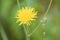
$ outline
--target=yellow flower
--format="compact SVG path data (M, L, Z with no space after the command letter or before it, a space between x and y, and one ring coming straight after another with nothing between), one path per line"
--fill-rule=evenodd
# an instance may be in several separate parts
M30 22L34 20L35 20L35 19L37 16L37 12L35 12L35 9L30 7L25 7L21 9L17 12L17 16L16 19L17 17L17 22L21 22L20 23L19 25L23 24L30 25Z

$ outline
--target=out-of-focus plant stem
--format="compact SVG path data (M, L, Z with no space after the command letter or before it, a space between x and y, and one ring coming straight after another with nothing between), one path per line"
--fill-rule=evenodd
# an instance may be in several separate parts
M19 0L17 0L17 4L19 9L20 9L20 5Z
M27 26L23 25L24 31L26 35L26 40L30 40L30 35L29 37L26 29L26 27Z
M3 40L8 40L8 38L2 26L1 27L1 35Z
M47 14L49 10L52 3L52 0L50 0L49 6L48 7L45 13L44 17L46 17ZM38 26L28 35L30 36L38 29L40 24L38 24ZM42 36L42 40L44 40L45 32L45 31L43 31ZM44 30L44 28L42 29Z
M52 2L52 0L50 0L50 2L46 11L44 16L46 16L51 6Z
M26 29L24 25L23 26L26 36L26 40L30 40L30 37L29 37ZM20 5L19 0L17 0L18 7L20 10Z
M46 11L44 16L43 17L43 18L46 17L47 14L51 6L52 2L52 0L50 0L50 2ZM44 40L45 34L46 33L45 30L45 25L42 25L43 29L42 36L42 40ZM44 24L44 23L43 22L43 24Z
M24 24L23 26L24 30L24 31L26 35L26 40L30 40L30 35L29 37L26 29ZM17 0L18 7L20 10L20 5L19 0Z
M36 30L37 32L37 28L38 29L40 24L38 25L37 26L28 36L31 36Z

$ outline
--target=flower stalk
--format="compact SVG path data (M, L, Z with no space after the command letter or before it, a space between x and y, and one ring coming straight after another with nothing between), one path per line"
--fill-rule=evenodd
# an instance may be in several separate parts
M19 10L20 13L20 15L18 14L18 17L17 17L19 20L17 20L18 22L20 21L22 24L27 24L27 25L30 25L30 22L28 21L33 20L33 18L35 18L36 17L36 14L32 14L36 12L32 12L35 9L29 8L29 11L27 7L25 7L25 9L24 8L21 11ZM38 24L38 26L35 28L35 30L32 31L30 34L28 34L25 25L23 25L24 31L26 35L26 40L30 40L30 37L39 27L40 24ZM50 3L49 3L48 7L45 13L45 15L43 16L43 19L44 19L44 17L46 17L47 14L51 6L52 3L52 0L50 0ZM44 40L44 37L45 37L45 26L43 21L43 25L42 26L43 27L43 32L42 32L42 40ZM20 10L19 0L17 0L17 3ZM29 13L28 16L27 15L25 15L25 12L26 12L26 14ZM27 18L27 17L30 17L30 19ZM23 16L25 16L25 18ZM27 20L25 18L27 18ZM30 13L31 12L31 14ZM21 15L21 14L23 14ZM33 15L31 16L31 15ZM23 11L22 11L23 10Z
M27 26L23 25L24 31L26 36L26 40L30 40L30 36L28 36L28 31L27 33L26 27Z

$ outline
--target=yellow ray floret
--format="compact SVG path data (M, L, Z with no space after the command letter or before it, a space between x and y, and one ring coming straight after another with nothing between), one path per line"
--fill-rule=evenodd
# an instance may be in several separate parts
M35 9L30 7L25 7L23 8L19 10L18 10L17 15L16 19L17 17L17 22L21 22L19 23L22 24L30 25L30 21L36 20L35 19L37 16L37 12L35 12Z

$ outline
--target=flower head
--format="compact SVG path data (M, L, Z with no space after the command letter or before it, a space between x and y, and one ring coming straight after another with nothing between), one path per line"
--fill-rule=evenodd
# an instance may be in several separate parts
M21 22L20 23L19 25L23 24L30 25L30 21L36 20L35 19L37 16L36 17L37 13L36 11L35 13L35 9L30 7L25 7L21 9L17 12L17 16L16 19L17 17L17 22Z

